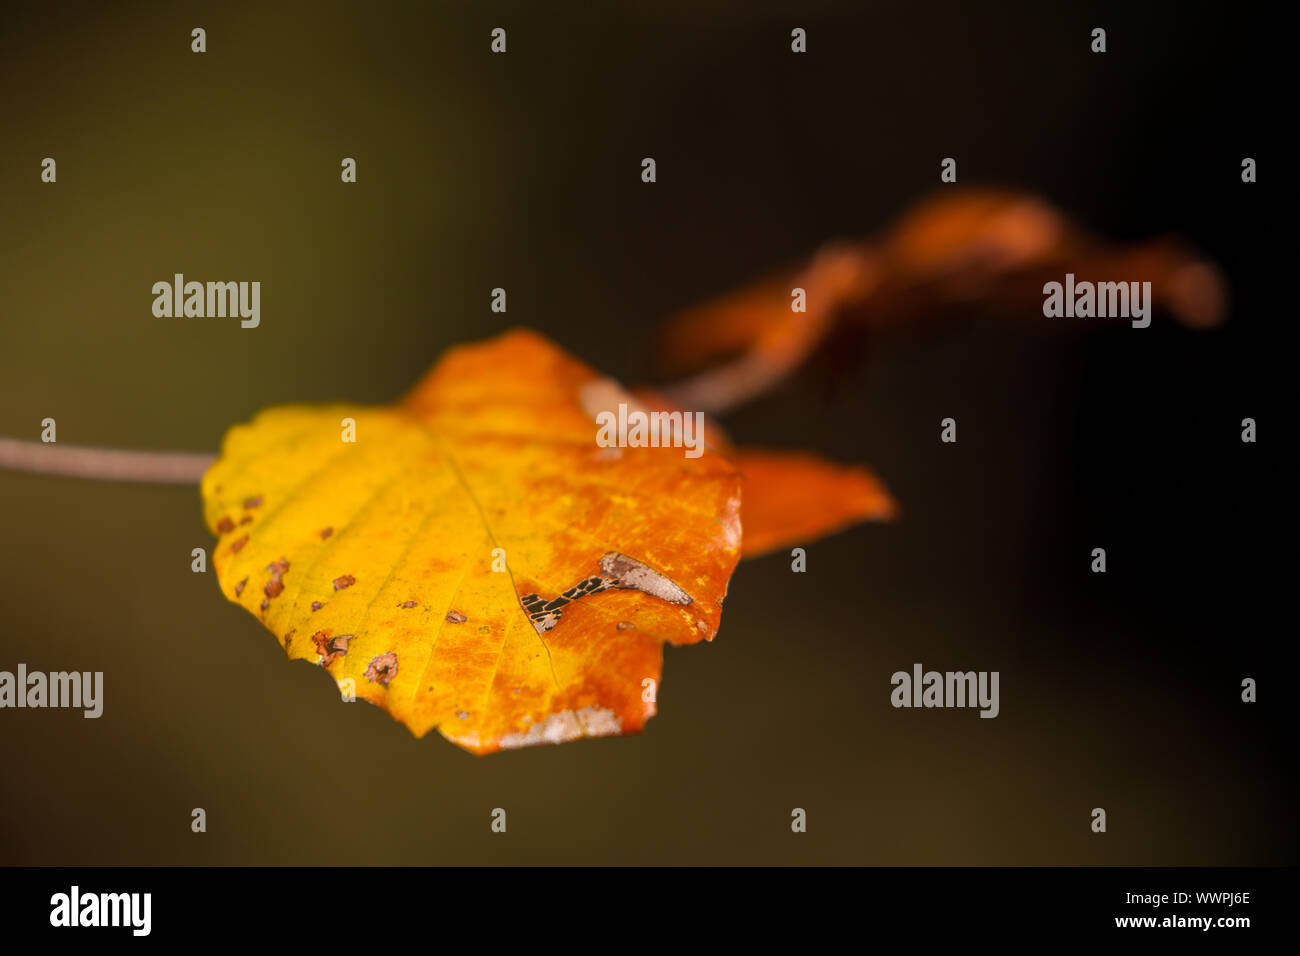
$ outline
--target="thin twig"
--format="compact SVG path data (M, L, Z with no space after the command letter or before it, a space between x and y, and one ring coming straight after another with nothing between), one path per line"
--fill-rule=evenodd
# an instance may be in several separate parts
M875 254L869 248L836 243L823 246L793 283L806 291L806 311L783 314L783 321L760 334L745 353L730 361L663 388L661 392L674 406L718 416L773 389L802 365L830 331L835 311L851 296L862 297L879 282L880 269Z
M105 480L169 484L197 484L216 456L208 453L173 452L157 452L91 448L0 438L0 469Z

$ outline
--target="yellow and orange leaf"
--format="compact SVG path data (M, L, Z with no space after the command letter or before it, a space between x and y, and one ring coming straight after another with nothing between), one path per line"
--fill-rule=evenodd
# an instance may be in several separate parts
M797 545L805 545L818 538L862 521L893 521L899 508L881 481L865 467L838 465L810 453L741 448L733 458L742 475L744 527L743 553L746 558Z
M711 418L705 418L703 435L709 447L733 461L741 473L744 535L742 558L751 558L789 547L808 544L817 539L864 521L893 521L898 515L898 504L875 473L860 465L842 465L808 452L742 447L738 449ZM636 387L629 392L639 408L664 411L680 411L664 394L648 387Z
M272 408L227 434L220 457L201 482L206 522L220 538L212 559L222 591L261 620L293 659L310 660L421 736L433 729L476 754L538 743L638 732L654 711L664 643L691 644L716 635L728 581L741 554L740 476L731 462L712 451L687 459L680 448L599 448L587 389L600 375L534 332L514 331L492 340L451 350L403 400L392 406L292 406ZM345 418L354 422L355 442L343 441Z

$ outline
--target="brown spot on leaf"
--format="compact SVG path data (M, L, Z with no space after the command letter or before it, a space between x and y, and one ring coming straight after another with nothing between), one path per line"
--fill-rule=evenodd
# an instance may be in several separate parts
M349 587L355 583L355 578L351 575L343 575L333 580L333 586L336 591Z
M246 534L234 542L231 547L231 553L238 553L249 540L249 536Z
M248 580L246 577L236 585L234 589L234 592L237 597L241 596Z
M315 633L312 638L318 652L322 658L321 665L326 667L339 657L347 653L349 641L354 637L350 634L331 637L329 630L323 630Z
M372 659L363 675L370 681L387 686L397 674L398 668L398 659L395 652L390 651Z
M448 623L455 624L460 624L467 621L467 616L455 610L451 610L446 614L445 619Z
M269 605L269 600L278 596L283 590L282 575L288 572L290 565L287 559L282 558L266 567L271 573L271 577L264 589L267 599L261 606L264 611Z
M324 602L316 601L312 601L311 608L312 612L316 612L322 607L324 606Z
M253 521L253 517L251 515L247 515L243 517L239 523L241 527L242 526L250 523Z
M333 527L326 527L319 532L320 540L324 540L330 537L333 533Z
M418 602L413 600L409 600L399 605L402 608L408 609L413 608L418 606Z
M219 534L225 534L233 531L235 527L234 523L229 516L223 516L217 524L216 529Z
M621 631L629 629L634 629L635 625L630 622L625 621L621 621L616 624L618 630Z
M251 509L260 506L263 502L263 497L259 495L260 496L251 497L245 500L243 504L245 509Z

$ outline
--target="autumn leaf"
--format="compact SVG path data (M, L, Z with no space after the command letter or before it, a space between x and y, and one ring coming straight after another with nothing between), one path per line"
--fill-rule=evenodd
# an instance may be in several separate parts
M795 545L806 545L823 536L862 521L891 521L898 515L898 506L878 477L865 467L835 464L810 453L742 448L733 458L741 472L744 527L743 554L746 559Z
M716 636L729 577L741 555L740 476L731 462L710 449L691 459L678 448L603 448L596 446L591 396L606 380L537 334L515 330L489 342L452 349L404 399L392 406L327 405L275 407L227 433L220 456L201 482L206 522L219 537L213 562L222 591L275 633L290 658L311 661L422 736L432 729L476 754L539 743L639 732L654 711L664 643L690 644ZM356 441L344 441L349 419Z
M852 367L874 337L904 329L934 331L977 315L995 315L1037 325L1049 320L1042 313L1044 283L1072 273L1078 281L1150 281L1156 305L1190 328L1209 328L1221 321L1226 311L1226 284L1218 269L1176 238L1160 237L1141 243L1119 245L1091 235L1037 197L1008 191L971 189L946 191L909 209L896 223L871 240L829 243L806 261L672 316L663 326L659 347L662 364L673 373L694 373L690 379L661 390L676 405L711 411L727 410L764 393L816 357L823 373ZM802 289L802 303L792 296Z
M863 521L889 522L896 518L900 509L880 478L863 465L841 465L809 452L734 446L729 436L711 418L705 417L705 437L709 446L735 463L742 477L743 558L748 559L793 546L806 545L820 538ZM626 400L643 410L681 411L660 391L642 386L631 389Z

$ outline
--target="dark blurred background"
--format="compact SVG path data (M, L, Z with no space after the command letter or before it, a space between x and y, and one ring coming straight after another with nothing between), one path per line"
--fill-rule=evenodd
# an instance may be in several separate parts
M1227 324L1212 332L1098 322L1096 331L986 321L878 353L832 394L799 380L726 419L734 438L872 464L903 504L899 524L861 527L810 545L806 575L779 554L740 565L714 643L667 651L658 714L644 735L472 758L435 734L418 741L377 708L342 705L321 672L287 660L270 634L190 567L190 548L209 545L196 488L130 486L0 473L0 669L104 670L106 712L0 711L0 864L425 863L1260 864L1296 862L1294 744L1281 725L1295 688L1282 486L1282 363L1290 358L1278 185L1283 178L1266 15L1245 4L752 4L673 0L616 13L576 4L60 4L7 9L0 31L0 435L36 439L47 415L65 444L215 451L226 428L275 402L395 398L450 344L532 325L625 382L656 382L651 348L657 319L809 254L826 239L871 235L938 186L939 159L956 156L960 181L1032 191L1112 239L1179 232L1224 267L1234 300ZM891 709L889 675L914 664L1001 672L1001 712ZM199 280L261 280L262 327L243 331L235 320L153 318L151 284L177 271ZM959 444L938 442L942 417L959 419ZM489 53L489 30L507 28L508 54ZM1109 53L1088 52L1092 27L1107 28ZM808 29L808 54L789 53L792 27ZM1240 182L1242 157L1259 160L1260 183ZM1090 550L1107 548L1109 573L1089 573ZM357 158L358 184L339 182L342 157ZM508 314L488 311L494 286L508 289ZM1239 701L1244 676L1259 680L1259 703ZM1108 833L1089 832L1091 808L1108 810ZM39 182L43 157L57 158L58 184ZM489 832L492 808L508 810L508 834ZM808 833L790 833L791 808L808 810ZM1238 440L1246 416L1259 421L1259 444ZM640 182L642 157L657 158L658 183ZM207 809L208 833L190 832L192 807ZM193 27L206 28L208 53L190 53Z

